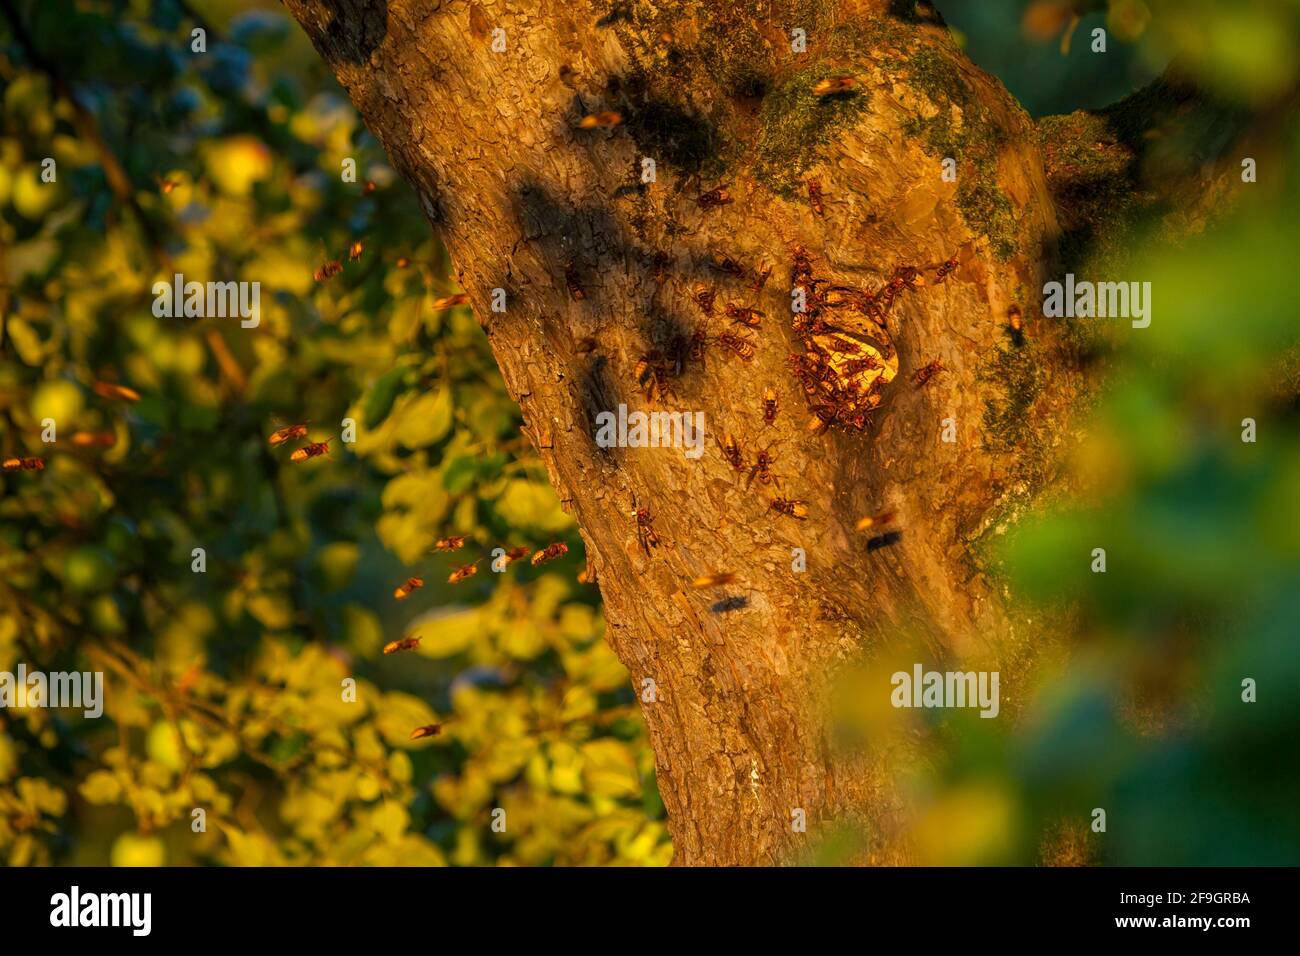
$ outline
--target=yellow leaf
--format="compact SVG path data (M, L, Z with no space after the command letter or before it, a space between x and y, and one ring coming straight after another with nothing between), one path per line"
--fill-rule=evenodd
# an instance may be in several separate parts
M288 627L292 621L292 604L286 594L261 592L250 597L247 603L247 611L269 630L282 630Z
M391 692L384 695L378 707L374 723L383 738L390 746L406 748L426 745L410 741L410 733L414 728L439 722L433 711L421 698L398 692Z
M483 629L483 615L477 607L448 614L435 614L425 615L413 621L409 628L409 633L420 635L421 640L417 650L423 655L436 658L448 657L466 651Z
M84 799L93 804L108 804L117 800L121 793L121 785L114 773L106 770L99 770L89 774L79 789Z
M914 827L914 836L920 862L925 865L972 865L997 863L1010 848L1014 837L1015 818L1011 795L1000 784L989 782L963 785L941 797L924 812Z
M141 836L133 833L124 833L114 842L110 855L111 865L115 867L160 867L166 863L166 851L162 840L156 837Z
M245 196L250 192L254 183L266 177L271 169L272 157L265 145L252 136L234 136L210 143L201 149L209 177L222 190L230 195Z
M588 742L581 747L585 763L583 775L587 790L592 796L615 797L633 797L640 794L641 786L633 758L625 745L615 740L603 739Z
M445 388L435 392L419 396L403 408L400 413L401 426L398 435L400 443L408 448L414 449L433 444L445 437L450 430L452 422L452 399L450 390Z
M402 837L409 822L409 815L405 807L393 801L386 801L374 810L370 817L370 825L387 843L395 843Z
M514 479L508 483L505 490L495 504L502 519L511 526L523 529L531 529L548 534L556 534L568 529L572 524L572 520L560 507L558 497L549 485L522 479Z

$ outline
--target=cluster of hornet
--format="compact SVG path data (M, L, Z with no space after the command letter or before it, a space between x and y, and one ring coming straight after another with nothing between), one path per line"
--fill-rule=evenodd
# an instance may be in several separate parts
M502 570L517 561L532 555L531 564L535 566L566 554L569 548L562 542L556 542L534 553L526 546L515 547L505 551L493 561L502 563L497 570ZM478 573L478 566L483 559L481 558L452 570L447 583L456 584ZM395 600L404 600L424 586L424 579L420 577L412 577L394 590ZM463 548L466 540L465 536L454 536L438 540L434 546L434 552L454 552Z
M919 273L900 269L881 293L874 294L845 286L832 285L814 276L811 258L802 246L793 249L792 286L797 295L793 326L805 352L789 356L790 368L805 392L815 417L809 427L818 430L836 422L861 430L882 400L882 389L897 376L898 358L884 318L900 290L911 287Z
M268 439L268 445L276 447L287 442L306 437L308 430L307 424L295 424L280 428L271 434ZM292 452L289 461L298 462L328 454L329 450L329 439L322 442L307 442Z
M900 363L891 329L891 315L903 297L930 284L939 285L956 273L960 262L954 257L930 266L898 265L876 290L859 288L816 275L811 254L797 243L791 254L791 286L794 310L792 328L804 351L788 355L788 367L804 391L813 415L808 430L819 431L836 424L863 431L883 401L885 388L898 376ZM681 374L687 360L702 361L708 346L714 343L734 359L753 360L760 342L746 333L762 329L765 313L744 302L720 300L718 288L707 282L697 282L690 290L690 300L707 323L720 313L730 323L714 335L701 325L643 353L635 364L634 379L650 401L673 396L672 380ZM775 469L777 440L757 450L751 463L737 438L730 431L717 441L723 458L750 489L754 484L772 489L768 512L798 521L809 519L807 502L785 496ZM714 272L751 281L748 291L758 297L772 272L770 263L751 270L730 256L715 252L710 262ZM661 542L649 509L634 506L631 513L638 545L648 559ZM734 201L727 185L698 194L696 201L702 210L715 210ZM762 392L761 408L764 427L774 425L780 413L777 390L768 384ZM821 180L806 179L809 206L816 217L826 216L826 203ZM815 91L820 97L851 92L854 78L838 77L821 82ZM912 379L921 388L946 369L937 359L919 368ZM735 581L732 572L716 572L695 578L694 588L714 587ZM663 286L671 260L667 253L656 252L651 262L655 284ZM893 511L861 519L856 530L877 529L895 522ZM885 530L870 539L868 550L889 546L901 539L901 530Z
M887 321L895 304L904 293L927 285L922 268L899 264L881 288L871 291L831 283L815 277L811 258L802 246L793 248L792 287L797 295L793 327L805 350L789 356L789 366L805 392L814 415L809 428L816 431L837 423L862 431L883 399L883 389L898 375L899 361ZM941 282L958 267L954 258L935 266L935 283ZM930 363L921 384L943 368L938 362Z
M517 561L532 555L531 564L535 566L566 554L569 546L562 542L555 542L536 552L525 546L514 547L504 551L493 560L501 563L497 570L502 570ZM390 641L382 648L385 655L417 650L422 639L418 634ZM412 577L394 589L394 599L400 601L407 599L417 590L424 587L425 582L422 577ZM432 551L446 553L459 551L465 546L466 536L453 536L436 541ZM448 583L455 584L476 574L482 558L454 569L448 577ZM414 729L409 738L414 740L437 735L441 729L441 724L432 724Z

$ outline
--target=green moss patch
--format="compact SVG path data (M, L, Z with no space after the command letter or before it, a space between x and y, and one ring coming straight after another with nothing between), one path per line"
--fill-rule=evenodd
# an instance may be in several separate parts
M1135 156L1132 150L1122 142L1103 115L1081 112L1045 118L1039 122L1048 185L1063 220L1060 254L1064 271L1078 270L1089 257L1102 259L1127 246L1132 220L1137 212L1136 187L1132 173Z
M820 80L844 74L845 70L822 64L796 74L768 93L763 102L759 118L761 130L757 144L756 176L775 192L789 198L797 191L802 173L813 163L817 150L865 109L867 97L856 91L825 97L814 95L813 89Z
M1016 337L1007 329L1007 343L996 348L991 359L979 372L979 380L995 386L1002 394L985 399L982 421L984 447L994 454L1014 454L1013 478L1031 488L1039 487L1047 477L1051 439L1050 426L1041 415L1035 414L1035 408L1046 382L1038 350L1030 341Z
M818 151L842 129L856 121L868 105L869 97L858 90L821 98L811 92L819 81L836 76L859 75L881 64L902 59L916 44L914 31L890 17L872 17L839 24L826 34L810 35L808 56L817 56L817 62L776 82L764 97L759 114L756 176L777 193L790 199L799 189L803 173L815 162Z
M1004 261L1012 257L1018 249L1018 229L1014 205L998 185L998 158L1004 135L987 108L974 101L971 89L951 59L935 48L925 46L900 63L914 90L923 94L938 108L934 116L917 116L904 125L905 132L925 143L930 151L941 158L954 158L958 163L958 186L956 203L968 227L976 234L987 236L998 259Z
M984 448L991 453L1013 456L1009 477L1010 487L1004 489L999 501L990 511L979 516L978 524L963 529L962 534L971 545L972 569L990 570L990 555L987 550L994 538L990 533L1016 517L1030 501L1033 494L1047 482L1051 468L1052 426L1035 410L1046 383L1038 349L1030 342L1014 335L1008 328L1006 344L997 346L990 360L980 370L978 380L992 386L999 393L985 400L982 421L982 440Z

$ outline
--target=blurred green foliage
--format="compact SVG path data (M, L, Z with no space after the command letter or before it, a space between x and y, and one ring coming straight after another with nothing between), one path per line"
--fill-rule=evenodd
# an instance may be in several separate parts
M0 358L0 449L5 457L44 457L46 470L0 475L0 669L104 670L108 684L104 719L32 707L0 711L0 861L92 864L665 864L671 855L645 734L626 674L604 642L596 589L576 583L582 547L526 440L481 331L467 308L432 305L454 291L446 258L404 186L287 13L277 3L16 0L0 25L3 131L0 140L0 270L7 276ZM245 330L236 319L154 317L152 285L177 273L189 280L261 282L261 324ZM567 560L490 571L492 548L568 542ZM291 463L292 444L268 447L273 430L308 422L307 441L331 440L329 456ZM443 583L453 568L479 558L479 574L453 586ZM96 383L121 384L139 393L139 401L104 398ZM420 634L417 651L383 655L386 641ZM400 604L392 591L413 574L428 585ZM463 551L431 555L435 541L464 534ZM111 436L111 446L76 444L76 433ZM412 742L411 730L436 722L442 734ZM191 52L191 29L206 29L206 53ZM343 272L318 282L314 270L336 259ZM192 809L206 810L206 833L192 832ZM56 160L56 182L39 179L44 158ZM193 548L206 550L206 571L192 571ZM356 443L340 441L346 418L355 421ZM43 420L54 420L57 441L42 442ZM490 827L496 807L506 810L504 833ZM356 702L344 701L344 679L356 679ZM356 160L356 182L343 179L344 160Z
M968 712L865 711L850 721L904 770L904 786L918 814L911 833L920 862L948 864L1296 865L1300 860L1300 510L1300 333L1289 263L1299 254L1300 134L1295 108L1300 66L1300 2L1076 2L1059 3L954 5L969 16L1030 23L1034 8L1066 7L1104 24L1140 24L1124 38L1136 46L1118 61L1174 62L1221 110L1269 117L1280 148L1257 136L1249 152L1222 156L1228 188L1215 194L1204 227L1190 215L1171 228L1163 207L1135 225L1123 250L1077 266L1080 278L1151 282L1154 314L1150 328L1133 330L1125 320L1078 321L1074 331L1102 386L1082 410L1077 433L1063 437L1070 502L1053 501L1010 525L995 558L1020 619L1018 640L970 656L1002 671L1004 720L982 720ZM1161 190L1150 178L1190 173L1214 155L1194 117L1182 134L1172 127L1152 133L1138 188ZM915 649L862 676L873 701L886 693L879 676L927 658ZM1050 84L1037 97L1043 113L1091 105ZM1068 17L1038 36L1021 35L1055 56ZM824 862L845 856L843 832L830 834L817 859ZM1004 78L1014 91L1034 67L1008 65ZM970 44L973 54L1013 42L986 34ZM1025 675L1030 694L1008 695L1008 677ZM1241 161L1257 160L1258 182L1242 182ZM1106 551L1106 573L1092 570L1096 548ZM1096 809L1105 810L1105 832L1093 830Z
M1240 184L1239 207L1227 221L1179 246L1140 240L1127 267L1129 274L1152 282L1155 310L1151 328L1124 334L1112 371L1072 463L1072 475L1095 493L1087 504L1055 511L1017 528L1006 549L1007 569L1031 602L1070 600L1077 649L1058 679L1044 683L1013 753L1016 778L1036 814L1067 813L1077 818L1092 807L1108 808L1109 830L1097 843L1097 857L1118 864L1296 864L1300 859L1300 761L1296 760L1300 730L1300 515L1300 392L1295 372L1300 336L1293 294L1280 279L1300 247L1293 223L1300 212L1300 186L1286 172L1300 168L1300 133L1267 167L1268 186ZM1093 548L1106 549L1107 573L1090 571ZM1257 702L1245 702L1247 678L1256 686ZM1254 422L1255 441L1245 441L1249 419Z
M974 62L999 78L1030 114L1036 117L1082 109L1099 109L1115 102L1151 80L1164 65L1158 52L1148 57L1134 32L1122 29L1116 34L1105 0L1096 3L1067 0L1007 0L995 3L984 0L950 0L936 4ZM1105 55L1091 51L1092 30L1109 28ZM1080 21L1071 24L1076 12Z

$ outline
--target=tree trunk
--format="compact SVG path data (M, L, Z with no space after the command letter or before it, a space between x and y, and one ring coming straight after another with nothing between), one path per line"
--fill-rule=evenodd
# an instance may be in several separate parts
M1003 701L1016 699L1008 614L978 558L980 545L1051 479L1053 449L1081 383L1060 329L1041 317L1039 292L1060 238L1037 128L1000 85L965 60L929 6L873 0L689 0L680 4L421 0L285 0L420 200L449 253L556 488L575 513L604 599L609 638L641 697L679 864L761 864L795 860L820 828L847 816L876 834L864 862L906 862L903 803L892 787L890 763L837 747L825 692L845 663L920 640L927 667L979 655L1003 670ZM618 408L704 412L708 448L695 460L672 448L600 448L596 416ZM837 325L844 350L809 398L788 357L829 347L815 320ZM812 407L853 382L865 420L822 422ZM734 572L734 585L695 589L692 580L710 572ZM643 545L633 507L647 510L659 547ZM763 313L752 331L724 312L729 304ZM743 471L730 465L720 446L730 434L743 450ZM878 360L887 370L844 371L854 354ZM581 128L583 116L618 112L620 124ZM849 76L848 89L818 96L818 82ZM773 509L773 500L803 502L807 518ZM724 333L748 340L751 359L729 350ZM861 533L858 519L885 512L895 517ZM768 389L778 400L775 423L763 420ZM763 449L775 457L767 473L751 471ZM505 289L506 311L492 312L493 289ZM922 385L917 373L937 360L943 368ZM655 181L643 183L644 159L654 160ZM720 186L732 202L708 203ZM801 290L809 311L791 310Z

